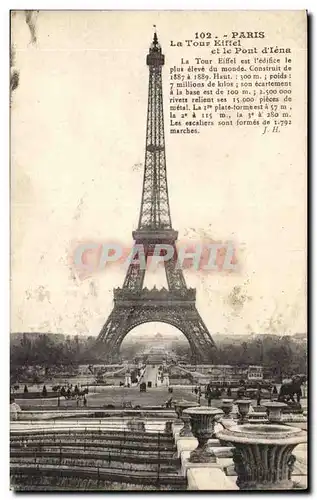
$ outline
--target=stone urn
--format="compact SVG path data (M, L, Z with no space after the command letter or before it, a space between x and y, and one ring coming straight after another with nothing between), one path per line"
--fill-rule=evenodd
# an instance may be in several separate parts
M245 399L241 399L236 401L236 404L238 407L239 414L238 423L243 424L247 423L248 421L248 415L250 407L251 401L252 400Z
M296 459L292 452L296 444L307 442L307 434L300 429L278 424L245 424L232 426L230 429L225 429L216 433L217 437L222 442L227 442L234 446L233 458L234 462L235 470L238 476L236 484L242 490L291 490L293 485L291 477Z
M280 402L273 401L275 402L268 402L263 405L266 409L267 415L269 422L274 423L281 423L282 421L282 412L283 408L287 408L287 404Z
M188 408L183 411L183 415L188 415L190 418L190 422L192 433L198 440L198 445L196 449L191 452L189 461L201 463L214 462L216 461L216 457L208 448L208 440L214 437L214 425L218 417L224 414L221 409L203 406L198 407Z
M184 401L180 401L175 404L175 410L179 419L183 422L183 426L180 432L179 436L182 437L192 437L191 427L190 423L190 419L189 415L184 414L184 410L188 408L195 407L198 405L194 402Z
M224 399L221 401L221 405L220 407L224 414L225 418L229 418L230 413L232 412L233 406L233 400L231 399Z

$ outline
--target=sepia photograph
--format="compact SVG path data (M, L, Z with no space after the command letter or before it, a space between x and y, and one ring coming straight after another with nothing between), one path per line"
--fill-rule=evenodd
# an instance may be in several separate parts
M308 446L307 221L307 12L303 10L152 11L86 10L12 10L10 14L10 229L11 233L10 392L10 487L14 492L209 491L270 491L307 492L309 488Z

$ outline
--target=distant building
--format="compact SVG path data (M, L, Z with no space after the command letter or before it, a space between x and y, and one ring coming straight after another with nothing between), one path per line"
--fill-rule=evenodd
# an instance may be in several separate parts
M192 365L186 367L192 374L194 378L198 380L201 383L205 383L209 382L213 383L232 383L239 382L240 379L249 380L250 382L263 381L263 367L254 365L246 366L222 365Z
M247 373L248 380L253 381L259 381L259 382L263 380L263 366L251 365L248 367L248 375Z

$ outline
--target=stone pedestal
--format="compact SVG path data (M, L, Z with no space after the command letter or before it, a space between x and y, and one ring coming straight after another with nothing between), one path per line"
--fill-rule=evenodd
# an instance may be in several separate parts
M227 441L233 445L235 449L233 455L235 470L238 476L237 483L238 487L243 490L285 490L292 489L292 482L291 477L296 459L292 452L294 448L297 444L306 442L307 436L305 432L299 429L276 424L246 424L223 430L217 433L217 437L223 442Z
M238 488L234 482L229 478L226 475L220 468L210 468L193 467L188 470L187 474L188 486L188 490L220 490L218 491L238 490Z
M190 419L189 415L183 413L186 408L196 407L196 403L187 401L179 401L175 403L175 410L179 419L183 422L183 426L179 434L180 437L192 437L193 435L191 430Z
M187 451L191 452L192 451L196 448L198 443L196 438L192 437L188 437L190 438L178 438L176 442L177 452L178 457L180 457L183 451Z
M236 404L238 407L239 414L238 419L238 423L240 424L244 424L248 422L248 415L250 408L251 400L245 399L241 399L236 401Z
M189 470L194 469L192 468L197 468L205 470L211 469L216 470L220 468L221 468L218 463L218 459L212 460L214 461L202 462L192 462L190 459L190 455L191 455L190 451L184 451L180 453L181 467L181 472L184 477L187 477L188 475Z
M216 408L200 406L202 407L187 408L183 412L184 415L188 415L190 418L191 429L193 434L198 440L198 447L190 453L190 462L201 463L216 462L216 458L212 451L208 447L208 440L214 437L214 425L217 417L219 417L223 414L222 410Z
M282 410L288 406L284 403L280 402L268 402L264 404L265 409L266 407L267 417L270 423L281 423L282 421Z

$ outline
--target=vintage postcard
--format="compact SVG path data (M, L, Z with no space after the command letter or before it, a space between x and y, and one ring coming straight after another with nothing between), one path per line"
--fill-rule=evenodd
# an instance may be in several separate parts
M11 141L11 284L10 387L10 458L11 488L16 491L175 491L304 490L308 488L307 441L307 390L306 243L307 195L307 12L299 11L28 11L11 11L10 85Z

